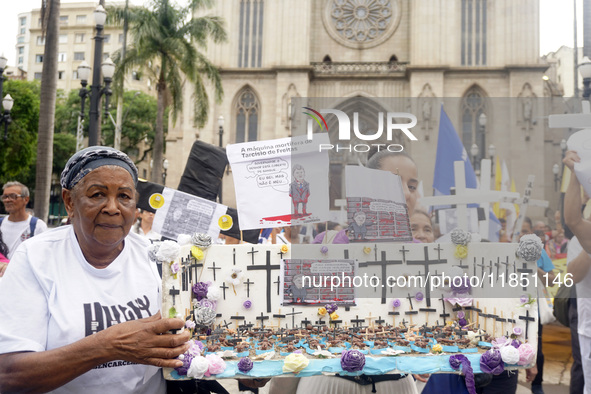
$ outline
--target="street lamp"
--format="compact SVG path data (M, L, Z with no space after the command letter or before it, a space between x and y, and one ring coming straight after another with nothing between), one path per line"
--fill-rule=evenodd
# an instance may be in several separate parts
M165 187L166 182L167 170L169 167L169 161L166 159L165 158L162 164L163 170L162 178L163 180L163 184Z
M560 170L560 166L559 165L555 163L552 168L552 171L554 175L554 179L555 191L559 190L558 189L558 184L560 180L559 174Z
M492 144L490 144L488 148L488 154L491 161L491 176L494 177L495 175L495 166L494 159L496 152L496 147Z
M562 153L562 158L564 159L567 148L567 143L566 139L562 139L560 142L560 146Z
M7 132L8 126L12 120L10 114L13 104L13 100L10 95L6 95L6 96L2 101L2 105L5 113L0 115L0 124L4 123L5 127L4 138L5 141L7 138ZM3 95L3 85L5 78L3 74L6 67L8 59L2 54L0 57L0 99Z
M96 28L95 44L93 70L93 79L90 91L89 135L89 146L98 145L99 123L99 113L100 99L103 94L106 95L105 106L105 113L108 111L109 99L112 93L110 87L115 69L115 65L110 58L103 62L101 67L101 61L103 54L103 42L104 38L103 33L107 13L101 4L94 10L94 17ZM81 81L84 90L90 73L90 69L86 63L82 63L78 70ZM86 96L81 89L80 96L83 101ZM105 86L101 87L101 70ZM80 71L84 74L80 77ZM86 79L82 79L84 75Z
M588 57L584 57L583 61L579 66L579 71L583 79L584 90L583 93L583 99L588 100L591 94L591 90L590 86L591 80L591 61Z
M224 118L221 114L218 118L219 134L219 147L223 147L223 135L224 129L223 131L224 122Z
M478 145L474 144L471 146L470 153L472 157L472 162L474 170L476 171L476 165L477 157L479 153L479 149Z

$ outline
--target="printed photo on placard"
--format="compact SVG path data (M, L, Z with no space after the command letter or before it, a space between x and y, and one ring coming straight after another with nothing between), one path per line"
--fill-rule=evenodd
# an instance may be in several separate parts
M357 271L357 264L355 260L337 260L331 259L327 260L287 259L282 261L281 268L282 305L312 305L334 303L341 305L355 305L355 289L353 281Z
M329 219L328 171L329 167L328 153L319 151L319 145L328 142L328 134L315 134L313 139L301 138L285 138L276 140L260 141L228 145L227 154L232 167L240 225L242 229L251 229L279 227L324 221Z
M350 242L385 242L389 241L410 242L412 238L408 213L400 177L389 172L371 169L359 166L346 166L347 225L348 224L347 232Z

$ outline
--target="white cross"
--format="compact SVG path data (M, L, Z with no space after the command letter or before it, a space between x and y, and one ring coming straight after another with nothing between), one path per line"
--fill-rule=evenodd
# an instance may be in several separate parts
M582 113L578 114L563 114L557 115L557 114L549 116L549 128L576 128L580 129L587 128L591 125L591 103L587 100L582 100Z

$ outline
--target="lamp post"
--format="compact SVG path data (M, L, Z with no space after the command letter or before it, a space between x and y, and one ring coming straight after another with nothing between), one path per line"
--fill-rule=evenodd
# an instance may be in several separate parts
M472 163L475 173L476 171L476 165L477 157L479 153L479 149L478 145L474 144L471 146L470 153L472 157Z
M567 143L566 139L562 139L560 142L560 146L562 154L562 159L564 159L567 148Z
M167 169L169 168L169 161L166 159L165 158L162 165L163 171L162 177L163 181L163 182L164 187L166 183Z
M558 189L558 184L560 180L559 171L560 173L560 167L559 165L555 163L552 168L552 171L554 175L554 179L555 191L559 190Z
M2 100L2 106L4 110L4 113L0 115L0 124L4 123L4 136L3 138L5 142L7 138L8 126L12 121L10 114L13 106L14 101L8 93ZM7 59L4 55L0 55L0 99L3 95L3 85L5 78L3 74L7 64Z
M102 5L99 5L94 12L94 17L96 28L95 44L93 70L93 79L90 91L89 135L89 146L98 145L99 125L99 113L100 99L103 94L106 95L105 106L105 112L108 111L110 94L112 94L110 87L115 69L115 65L110 58L103 62L101 67L101 61L103 53L103 42L104 38L103 33L105 23L107 15ZM101 68L105 85L101 87ZM81 83L84 89L85 87L81 77ZM89 80L87 75L86 81ZM82 92L80 94L82 99Z
M588 57L584 57L583 61L579 66L579 71L583 79L584 90L582 95L583 99L588 100L591 94L591 90L590 86L591 80L591 61Z
M491 176L494 177L495 175L495 162L494 162L496 151L496 147L492 144L490 144L488 148L488 154L491 161Z
M224 118L221 114L218 118L219 136L219 147L222 148L223 146L223 135L224 129L223 131L224 122ZM223 181L223 177L220 181L219 193L218 194L219 202L221 205L222 201Z

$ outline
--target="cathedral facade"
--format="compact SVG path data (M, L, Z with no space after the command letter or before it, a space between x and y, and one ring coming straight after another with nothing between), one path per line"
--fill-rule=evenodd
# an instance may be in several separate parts
M401 143L417 163L426 195L431 195L438 135L439 108L436 99L446 99L444 106L468 153L473 145L479 147L474 159L488 158L491 144L496 148L494 154L505 161L519 192L523 193L528 175L535 175L534 198L549 200L552 210L558 207L558 193L554 191L553 164L560 163L560 140L565 137L565 130L548 130L546 117L552 110L551 92L543 78L548 65L539 57L539 0L533 0L244 0L218 0L215 6L206 12L225 18L229 41L221 45L211 45L207 50L208 58L221 69L225 99L220 103L212 102L208 123L201 129L196 129L191 122L192 114L185 110L174 125L170 125L166 143L166 157L175 159L168 172L168 184L176 188L195 138L216 145L220 143L219 117L224 117L221 145L249 141L281 138L291 136L292 118L299 110L293 106L296 98L335 98L338 105L345 107L357 97L409 99L408 110L417 116L419 124L415 131L419 141ZM231 170L224 178L223 204L235 205ZM357 158L345 153L331 156L331 161L344 165L358 162ZM551 216L540 208L530 210L532 217ZM190 108L192 91L185 90L185 108ZM504 109L497 109L499 101Z

